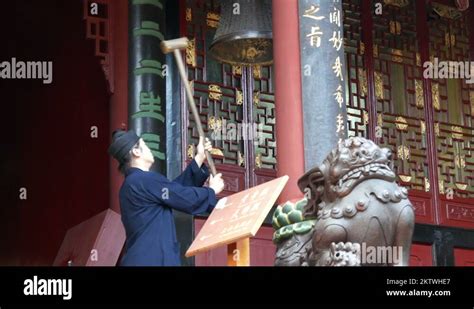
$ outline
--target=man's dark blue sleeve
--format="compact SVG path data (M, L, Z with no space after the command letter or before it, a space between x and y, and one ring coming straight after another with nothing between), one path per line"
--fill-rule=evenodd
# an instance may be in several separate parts
M157 203L162 203L171 208L190 214L196 215L212 211L217 203L216 195L213 189L206 187L185 186L177 182L167 180L165 177L161 178L157 177L151 177L147 182L146 188L148 192Z
M203 163L200 169L194 159L193 159L180 176L173 180L179 183L184 186L190 186L201 187L205 182L209 176L209 172L207 166Z

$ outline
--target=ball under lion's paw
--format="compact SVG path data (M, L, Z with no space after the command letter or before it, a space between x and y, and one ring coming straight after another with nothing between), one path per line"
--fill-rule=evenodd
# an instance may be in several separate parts
M331 245L330 253L329 266L360 266L360 244L356 243L347 242L347 243L340 242L336 244L334 241Z

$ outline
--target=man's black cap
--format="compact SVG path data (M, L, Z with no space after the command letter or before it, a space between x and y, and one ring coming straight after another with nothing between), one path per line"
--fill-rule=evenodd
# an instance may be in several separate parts
M113 132L112 138L112 142L108 150L109 154L113 156L119 163L123 163L124 158L137 142L139 141L140 137L132 130L127 131L121 130L117 130Z

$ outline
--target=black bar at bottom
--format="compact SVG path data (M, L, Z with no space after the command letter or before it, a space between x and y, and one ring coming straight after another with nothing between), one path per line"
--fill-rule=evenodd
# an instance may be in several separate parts
M312 302L316 304L423 304L431 305L442 304L466 304L455 308L474 308L474 268L452 267L425 267L421 268L397 267L356 267L332 268L302 267L297 268L275 267L192 267L164 268L130 267L0 267L0 308L8 309L11 304L48 304L62 306L83 304L100 304L209 303L273 303L293 305L303 302ZM61 292L53 290L53 286L59 287L59 281L62 285ZM42 294L49 291L51 295L25 295L24 293ZM39 281L45 279L66 279L57 281ZM72 289L68 288L68 279L72 279Z

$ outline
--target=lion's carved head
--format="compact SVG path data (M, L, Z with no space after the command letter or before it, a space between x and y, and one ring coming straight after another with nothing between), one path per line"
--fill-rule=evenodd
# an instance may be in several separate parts
M368 179L378 178L393 182L397 178L391 168L392 160L391 162L392 152L387 148L381 148L373 142L364 138L358 137L351 137L338 144L337 148L333 149L320 166L313 168L302 176L298 181L298 185L300 189L308 197L308 203L305 209L305 215L314 215L316 206L321 202L331 202L338 198L348 195L358 184Z

